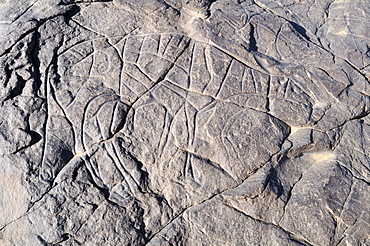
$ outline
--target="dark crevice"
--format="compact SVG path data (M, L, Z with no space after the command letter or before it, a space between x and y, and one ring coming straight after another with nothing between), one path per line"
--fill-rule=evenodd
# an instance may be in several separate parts
M367 52L365 53L368 58L370 58L370 47L367 43L366 47L367 45Z
M250 26L250 30L249 47L249 51L253 51L257 52L258 50L257 43L255 37L255 28L251 23Z
M38 56L40 51L40 43L39 41L41 37L40 33L36 30L33 35L31 47L29 53L29 55L31 62L33 66L33 77L34 81L33 88L33 95L37 95L42 85L41 74L39 67L40 69L40 61Z
M27 129L23 129L31 136L31 141L27 145L22 147L18 149L12 153L10 154L15 154L19 153L35 144L39 142L42 138L40 134L34 131L29 130L29 127L25 128Z
M289 22L296 31L300 34L306 39L310 42L311 42L310 38L308 37L306 29L300 25L294 22L290 21Z
M67 6L77 4L83 4L100 3L113 2L113 0L106 0L90 1L82 1L84 0L76 1L72 0L68 1L69 0L64 0L62 1L61 1L60 5Z
M37 235L37 238L42 245L45 246L53 246L56 245L48 242L39 235Z
M41 141L42 137L39 133L31 130L29 132L32 138L30 145L33 145Z
M362 113L350 119L351 120L357 120L362 119L366 117L370 114L370 111L363 111Z
M271 76L268 76L267 87L266 103L266 111L269 112L271 111L271 104L270 100L271 101L270 97L271 91L271 86L272 82L271 80Z
M68 12L67 12L63 15L65 19L66 24L69 24L69 22L72 18L74 16L80 12L81 8L78 6L75 5L71 6Z
M270 173L269 171L268 179L266 187L269 186L269 187L273 192L276 196L276 200L277 199L282 196L284 192L284 188L279 177L278 176L278 172L275 168L271 168Z
M51 245L59 245L61 243L66 242L73 238L73 237L72 235L68 233L65 233L60 236L62 238L57 242L56 242Z

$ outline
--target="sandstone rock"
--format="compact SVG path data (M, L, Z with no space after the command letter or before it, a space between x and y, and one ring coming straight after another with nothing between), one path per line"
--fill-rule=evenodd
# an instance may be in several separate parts
M362 1L220 0L81 1L18 0L0 2L0 195L0 245L370 245L370 163L367 151L370 147L369 33L367 24L370 20L367 1Z

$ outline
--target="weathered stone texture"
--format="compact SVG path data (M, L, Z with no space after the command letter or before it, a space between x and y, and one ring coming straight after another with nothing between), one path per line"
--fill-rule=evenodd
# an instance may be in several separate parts
M299 0L216 0L115 0L111 1L63 0L0 0L0 245L315 245L370 245L370 80L370 45L369 41L370 3L366 0Z

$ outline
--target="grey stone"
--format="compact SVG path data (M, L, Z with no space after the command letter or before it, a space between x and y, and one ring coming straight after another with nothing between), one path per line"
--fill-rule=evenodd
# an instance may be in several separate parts
M0 245L370 245L370 164L368 150L370 146L369 34L367 24L370 20L367 1L221 0L79 1L18 0L0 2Z

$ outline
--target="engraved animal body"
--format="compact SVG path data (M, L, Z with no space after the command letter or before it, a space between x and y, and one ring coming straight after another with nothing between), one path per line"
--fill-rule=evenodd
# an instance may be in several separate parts
M105 37L80 43L58 55L60 81L58 85L50 81L50 88L58 88L54 99L50 98L48 104L57 104L57 113L49 119L45 155L42 165L42 179L47 182L53 180L68 162L63 152L55 153L55 146L64 146L64 151L83 158L97 186L113 191L120 185L121 196L136 197L145 192L161 194L169 201L173 202L163 187L171 185L196 199L202 191L207 197L238 183L264 164L279 150L290 132L288 122L297 122L301 125L313 125L324 115L326 108L317 103L324 99L333 100L332 92L318 92L317 81L332 81L329 77L316 78L302 66L276 60L253 49L250 37L242 36L254 21L243 16L240 23L233 23L214 9L208 18L211 1L183 1L180 12L164 2L151 0L140 2L144 15L151 13L149 18L168 19L168 26L145 26L113 43ZM230 25L236 31L229 40L220 30L214 30L217 22ZM115 5L128 11L140 12L141 8L127 1L115 0ZM179 198L185 208L190 201L187 194ZM285 40L282 27L280 41ZM59 121L58 125L53 124L54 116ZM162 177L152 176L156 173L163 173Z

